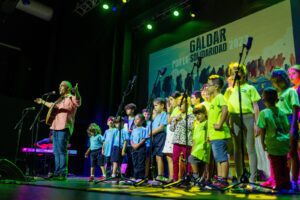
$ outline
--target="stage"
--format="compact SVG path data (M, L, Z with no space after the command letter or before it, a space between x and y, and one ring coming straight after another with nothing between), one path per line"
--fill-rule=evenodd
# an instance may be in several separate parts
M26 182L3 180L0 183L0 192L1 200L30 200L37 200L39 199L48 200L52 199L75 200L90 198L89 199L95 198L100 199L142 199L158 198L171 199L217 199L221 200L242 199L262 199L266 200L281 199L299 199L299 194L267 194L260 192L257 190L252 193L246 194L228 191L224 192L209 190L202 191L197 187L191 187L189 191L185 191L185 187L180 187L162 188L158 186L153 186L149 185L143 186L119 185L108 182L104 182L96 184L92 182L90 184L87 177L69 177L67 181L50 181L36 177L33 180Z

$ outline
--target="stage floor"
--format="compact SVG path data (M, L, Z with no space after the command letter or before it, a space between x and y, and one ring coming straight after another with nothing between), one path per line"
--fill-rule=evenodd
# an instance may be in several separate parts
M294 194L281 194L281 195L258 193L251 193L247 194L231 192L207 191L200 191L198 187L192 187L189 191L185 191L184 188L177 188L173 187L169 188L163 188L155 186L140 186L120 185L105 182L96 184L87 182L87 177L72 177L65 181L50 181L39 178L35 178L35 180L28 182L5 181L1 181L0 186L0 200L41 200L39 199L47 200L53 199L58 200L79 200L88 198L107 199L111 200L116 199L127 200L163 198L166 199L217 199L221 200L242 199L261 199L266 200L285 199L299 199L300 195Z

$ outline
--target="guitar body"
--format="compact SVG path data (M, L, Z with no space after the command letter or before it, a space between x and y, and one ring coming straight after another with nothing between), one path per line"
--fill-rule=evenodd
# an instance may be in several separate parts
M46 118L45 123L50 126L51 126L54 119L57 113L57 109L55 107L55 103L53 106L49 108Z

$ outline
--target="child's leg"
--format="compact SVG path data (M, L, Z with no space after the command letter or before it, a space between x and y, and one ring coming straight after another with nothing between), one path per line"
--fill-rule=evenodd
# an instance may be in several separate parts
M169 179L173 179L174 174L173 165L173 160L172 156L174 155L170 154L166 154L167 161L168 165L169 173Z
M289 175L289 171L287 167L287 157L285 156L279 156L269 155L270 162L273 169L275 182L276 188L274 189L288 189L288 191L291 187Z
M95 171L95 167L91 167L90 170L90 176L94 176Z
M150 164L150 147L146 147L146 153L145 168L145 178L149 178Z
M173 163L174 173L173 177L176 182L178 180L179 164L180 152L180 148L178 144L174 144L173 151L173 158L172 156Z
M291 146L289 154L291 161L291 167L292 177L292 181L296 183L298 182L299 170L299 159L297 150L298 144L298 137L292 135L290 138L290 142Z
M163 160L162 156L158 156L157 154L156 159L158 171L158 175L163 175L164 173L164 169Z
M227 180L229 171L229 164L228 159L227 161L221 162L220 165L220 174L221 172L220 176L224 179Z
M106 170L104 166L100 166L100 168L102 172L102 176L106 176Z
M187 149L185 145L180 148L182 148L183 156L184 160L188 159L188 158L191 153L191 146L188 146ZM191 172L191 167L189 163L188 164L188 169L184 169L187 170L188 173ZM185 168L186 168L186 162L183 163ZM186 156L187 154L187 158Z
M118 162L113 162L113 167L112 176L116 176L117 172L118 164Z

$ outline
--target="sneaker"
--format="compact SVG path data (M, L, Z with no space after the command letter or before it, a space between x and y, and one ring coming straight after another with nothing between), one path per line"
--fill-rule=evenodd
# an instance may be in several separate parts
M229 186L229 183L223 179L222 178L216 181L216 182L212 184L212 186L219 189L223 189Z
M90 176L88 182L90 182L94 181L94 176Z
M294 192L299 192L299 186L297 182L295 181L291 181L291 191Z
M97 179L100 181L102 181L106 179L106 176L102 176Z
M160 182L168 182L168 178L165 177L161 175L159 175L154 179Z
M269 178L268 180L260 184L261 186L266 187L274 187L275 186L275 182L273 178Z

